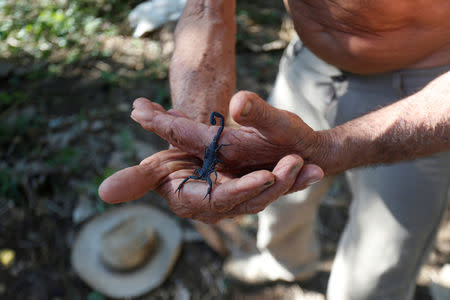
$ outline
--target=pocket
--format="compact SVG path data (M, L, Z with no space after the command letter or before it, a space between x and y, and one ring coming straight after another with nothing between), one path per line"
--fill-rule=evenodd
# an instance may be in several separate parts
M289 44L287 47L285 52L283 56L287 59L289 60L294 59L300 54L304 46L303 42L296 36Z

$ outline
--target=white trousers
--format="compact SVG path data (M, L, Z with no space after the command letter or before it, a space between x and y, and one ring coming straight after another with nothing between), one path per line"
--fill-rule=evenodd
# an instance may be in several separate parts
M346 172L353 197L349 219L339 243L328 286L327 299L332 300L396 299L400 300L413 299L416 276L431 247L448 201L450 177L450 152L444 152L421 159L382 166L352 169ZM417 92L433 79L450 69L450 65L420 70L402 70L376 75L359 75L343 72L319 59L306 48L297 38L288 46L281 61L279 74L269 101L273 106L294 112L315 130L326 129L345 122ZM310 272L315 267L319 257L320 248L315 229L317 209L331 182L332 178L324 180L303 191L284 196L276 201L259 214L258 247L263 254L268 254L296 278L303 272Z

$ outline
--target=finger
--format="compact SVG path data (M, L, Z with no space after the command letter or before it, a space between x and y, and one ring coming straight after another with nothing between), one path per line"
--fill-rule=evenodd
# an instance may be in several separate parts
M296 179L303 165L303 161L298 155L288 155L280 160L279 162L272 172L275 178L275 183L265 189L258 191L254 197L248 198L250 199L237 205L232 209L225 212L210 212L212 211L198 213L192 216L194 218L200 221L211 224L215 223L224 218L229 218L244 214L254 214L262 210L289 190Z
M299 126L303 123L300 118L287 111L278 109L270 105L254 93L246 91L241 91L233 96L230 103L230 113L233 119L239 124L256 128L262 134L269 139L277 141L283 141L287 138L291 139L298 135Z
M151 101L146 98L142 97L138 98L133 102L133 109L136 109L135 104L139 103L143 103L142 102L151 107L151 109L156 110L154 111L166 112L166 111L162 105L158 103L154 102Z
M261 170L246 175L238 179L224 179L223 175L219 177L220 184L213 184L211 192L211 198L205 196L208 186L204 181L190 180L184 184L179 194L174 193L184 178L192 173L181 174L180 171L169 175L165 182L156 190L160 195L167 200L172 211L180 217L191 217L203 212L220 211L230 210L239 203L249 200L274 183L274 175L270 172L265 170Z
M275 178L273 174L266 170L260 170L248 174L240 178L228 181L220 185L215 189L209 209L216 212L224 212L232 209L239 204L249 200L274 184Z
M188 116L182 112L174 109L171 109L167 111L167 113L175 117L188 118Z
M155 107L152 102L144 98L135 99L133 106L134 108L131 115L132 119L139 123L144 128L155 133L167 141L172 145L191 153L199 156L203 156L203 150L205 146L209 144L217 132L217 128L196 122L186 118L178 117L176 113L169 113L160 110Z
M322 180L324 176L324 173L322 169L318 166L314 164L308 164L304 166L303 166L296 180L290 189L287 193L291 193L302 190Z
M288 191L290 190L302 168L304 162L302 158L295 154L291 154L282 158L275 167L272 173L275 177L275 183L267 189L252 199L238 205L232 210L227 213L227 217L232 217L244 214L254 214L259 212Z
M110 203L119 203L134 200L142 196L150 190L156 189L164 178L174 171L186 168L192 168L194 164L191 157L184 153L178 150L166 150L153 155L141 162L141 164L118 171L103 181L98 190L100 198L104 201Z
M104 201L111 204L130 201L138 198L144 195L148 191L155 187L157 181L157 177L150 177L143 174L142 173L139 166L134 166L118 171L103 181L98 190L100 198Z

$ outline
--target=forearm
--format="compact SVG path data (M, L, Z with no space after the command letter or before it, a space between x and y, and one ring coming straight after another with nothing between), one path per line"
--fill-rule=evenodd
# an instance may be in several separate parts
M192 119L202 122L207 122L211 111L216 111L226 116L228 112L228 105L235 88L235 36L236 32L235 15L235 0L188 0L183 14L178 23L175 35L175 48L170 67L170 82L173 107L183 112Z
M442 151L450 150L450 71L431 82L423 89L415 94L376 111L370 113L331 129L319 132L319 141L325 151L318 151L311 159L323 168L326 174L333 174L355 167L396 162L403 160L414 159Z

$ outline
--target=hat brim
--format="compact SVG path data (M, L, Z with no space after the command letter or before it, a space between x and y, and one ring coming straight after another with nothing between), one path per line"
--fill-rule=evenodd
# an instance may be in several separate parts
M182 235L181 230L176 222L158 210L145 205L128 205L108 211L96 217L83 227L76 238L72 251L71 262L77 274L89 285L94 289L108 296L117 298L134 297L144 294L161 284L166 278L170 272L180 252ZM159 239L156 251L146 264L130 272L117 272L106 267L101 261L100 256L102 235L127 218L142 215L149 219L154 229L158 234Z

